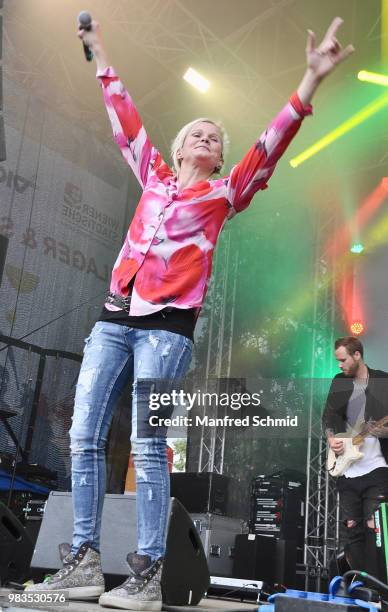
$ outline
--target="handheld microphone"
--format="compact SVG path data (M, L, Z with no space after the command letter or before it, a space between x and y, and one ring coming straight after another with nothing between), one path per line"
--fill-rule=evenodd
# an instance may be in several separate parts
M90 31L92 27L92 18L90 14L86 11L82 11L78 17L78 27L86 31ZM83 42L84 53L87 61L91 61L93 59L93 55L92 51L88 45Z

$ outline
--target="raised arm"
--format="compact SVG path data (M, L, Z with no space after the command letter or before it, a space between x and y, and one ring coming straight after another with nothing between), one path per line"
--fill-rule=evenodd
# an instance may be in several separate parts
M354 50L352 45L342 48L336 37L337 30L343 22L341 18L336 17L329 27L320 45L316 46L315 34L309 29L306 50L306 71L297 90L291 97L288 103L272 122L240 162L232 169L228 183L228 199L235 212L242 211L248 206L256 192L261 189L265 189L278 161L299 129L303 117L313 111L310 105L312 97L322 80L333 71L335 67L348 57Z
M333 71L337 65L338 65L354 52L354 47L350 44L343 49L336 37L338 28L342 25L343 21L340 17L336 17L330 25L320 45L316 47L316 37L314 31L308 30L308 35L306 49L306 60L307 66L305 74L297 90L298 95L303 104L310 104L313 95L321 81Z
M147 183L149 168L165 165L158 151L152 146L133 101L116 74L109 62L103 43L100 25L93 20L90 32L79 28L78 35L82 41L91 48L97 67L97 75L102 87L104 101L112 127L114 138L120 149L126 161L130 166L143 189Z

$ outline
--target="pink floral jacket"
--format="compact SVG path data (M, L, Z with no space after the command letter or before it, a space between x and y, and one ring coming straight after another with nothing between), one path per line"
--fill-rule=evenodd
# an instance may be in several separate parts
M97 75L102 86L104 99L113 130L114 137L125 159L132 169L143 190L141 198L112 272L110 292L126 297L128 293L128 285L135 275L130 310L130 315L137 316L150 314L169 306L184 309L202 307L211 274L213 252L219 235L226 220L247 207L258 190L265 189L277 162L298 130L304 116L312 112L311 106L303 106L295 92L289 101L239 163L234 166L228 176L200 182L179 192L177 188L177 179L174 173L151 143L132 100L114 71L111 67ZM117 310L113 305L106 304L106 308Z

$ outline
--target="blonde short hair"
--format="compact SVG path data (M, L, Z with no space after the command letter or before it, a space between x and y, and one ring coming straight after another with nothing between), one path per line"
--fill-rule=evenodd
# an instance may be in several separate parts
M202 122L210 123L216 126L219 130L221 135L222 153L221 162L222 160L222 165L216 169L215 169L213 173L220 173L223 167L225 158L229 144L229 140L223 125L219 122L206 118L198 118L183 126L178 133L172 143L171 148L171 156L176 173L179 174L181 163L177 156L179 149L181 149L187 136L195 124Z

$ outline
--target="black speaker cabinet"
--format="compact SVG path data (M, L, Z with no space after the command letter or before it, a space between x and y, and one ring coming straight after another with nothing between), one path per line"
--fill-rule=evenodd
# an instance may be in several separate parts
M210 513L222 515L227 515L228 487L228 477L210 472L202 472L200 473L171 473L171 495L179 500L190 513Z
M210 577L205 555L199 535L190 517L178 500L171 498L168 525L166 554L163 566L162 579L163 602L170 605L196 605L202 598L210 583ZM128 552L136 550L137 546L136 529L136 494L120 495L111 494L105 496L102 520L101 543L101 552L102 568L110 587L117 585L127 577L128 573L126 558ZM62 567L58 547L60 543L71 542L73 525L72 494L67 492L51 492L46 507L31 564L32 570L48 572Z
M278 539L273 537L253 534L236 535L234 556L233 575L235 578L259 580L271 584L279 583L291 588L303 588L303 583L302 578L296 575L297 553L297 546L296 541Z
M0 584L6 584L10 581L19 582L23 582L28 575L29 567L33 551L33 544L24 527L11 511L4 504L0 502Z

